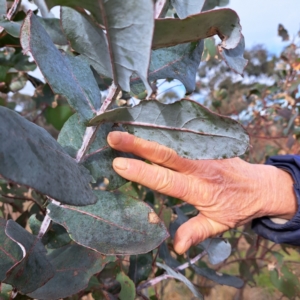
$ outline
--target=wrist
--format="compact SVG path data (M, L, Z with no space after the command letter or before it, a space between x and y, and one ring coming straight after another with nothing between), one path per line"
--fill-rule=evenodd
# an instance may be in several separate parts
M265 188L261 189L265 195L260 195L266 199L261 203L264 203L264 208L261 210L264 212L264 216L267 216L271 218L278 218L288 220L292 219L296 213L298 208L297 199L293 187L294 181L291 175L287 172L282 169L272 166L267 165L263 165L265 171L263 174L264 176Z

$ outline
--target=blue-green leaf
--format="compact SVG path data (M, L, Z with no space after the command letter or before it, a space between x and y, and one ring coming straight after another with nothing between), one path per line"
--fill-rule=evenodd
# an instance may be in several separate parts
M124 178L120 177L112 168L112 162L115 157L123 155L109 147L106 139L108 132L116 130L122 130L122 128L114 126L113 122L106 124L102 124L98 129L95 138L88 151L82 160L82 164L88 169L93 177L95 182L106 178L110 181L106 189L115 189L121 186L127 182ZM63 146L70 156L75 157L82 144L84 135L86 128L82 123L79 123L77 115L73 115L64 125L59 135L58 140L59 144Z
M119 296L120 300L134 300L136 295L135 286L135 285L131 279L123 272L121 272L117 274L116 280L120 282L121 286L121 290L119 294Z
M83 122L86 122L95 116L101 99L100 93L89 64L79 57L73 57L60 52L54 45L49 36L34 14L30 11L24 21L21 33L21 42L24 52L31 52L37 64L54 92L63 96L67 99L69 103L78 113Z
M198 245L200 247L208 252L209 260L211 264L217 264L223 261L229 257L231 253L231 245L227 240L220 238L209 238L204 241Z
M5 234L6 221L4 219L0 218L0 283L4 280L6 276L6 272L10 270L13 266L19 263L19 261L23 259L22 251L19 245Z
M143 202L126 195L102 191L94 191L98 199L97 204L81 207L58 205L52 203L48 205L49 215L53 221L64 226L69 233L71 238L79 244L97 251L104 254L111 255L119 254L128 255L146 253L157 247L168 237L168 233L163 223L151 208Z
M178 0L171 0L171 3L174 8L175 8L176 12L180 19L183 19L190 15L196 14L201 12L201 10L205 2L205 0L184 0L186 1Z
M152 263L153 261L152 252L150 253L142 254L138 255L134 255L130 256L130 264L129 268L128 275L133 282L137 285L140 282L147 279L152 271Z
M181 281L190 289L194 296L198 298L199 299L204 300L203 296L201 294L191 281L189 280L183 275L177 271L176 271L164 264L162 264L158 262L156 262L156 265L160 268L164 269L167 272L168 276Z
M5 232L8 237L17 243L23 250L23 259L15 266L7 272L4 282L5 282L13 286L19 291L24 294L27 294L35 290L43 285L53 277L55 273L55 270L46 256L46 250L43 244L36 237L32 235L15 222L12 220L7 221Z
M222 273L217 272L214 270L209 268L203 267L199 267L195 265L191 265L191 266L195 271L198 275L202 276L217 283L223 285L231 286L237 288L242 288L244 285L244 281L241 279L237 277Z
M89 184L92 179L87 169L77 163L53 138L47 131L22 117L14 111L1 106L0 109L0 158L1 162L0 167L0 173L3 177L16 183L28 186L61 202L77 205L85 205L95 203L96 199Z
M52 251L47 257L56 270L54 277L49 280L46 284L28 295L30 297L37 299L49 300L65 298L78 293L86 288L91 277L102 270L107 262L115 260L113 257L104 257L100 254L87 248L75 244L73 245L69 245Z
M232 119L215 114L199 104L191 100L184 99L169 105L162 104L157 101L141 101L141 103L131 108L119 108L105 112L91 120L90 125L94 125L105 122L114 122L123 126L128 132L145 139L155 141L174 149L181 156L191 159L214 159L227 158L243 154L248 148L249 138L245 130L239 123Z
M65 7L61 7L61 21L63 29L73 49L87 59L88 63L93 66L98 73L106 76L112 78L112 69L106 36L101 28L93 22L91 18L88 15L79 13L79 12L71 8Z
M200 63L203 50L203 41L198 41L200 42L182 44L171 47L154 50L151 53L151 59L149 68L148 79L152 81L159 79L178 79L185 87L187 92L190 93L195 90L196 75ZM138 94L142 93L146 89L141 80L137 77L133 77L130 82L131 84L131 89L133 93Z

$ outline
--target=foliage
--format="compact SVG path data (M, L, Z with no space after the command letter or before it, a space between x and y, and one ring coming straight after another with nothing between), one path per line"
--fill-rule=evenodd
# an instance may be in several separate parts
M116 152L107 146L106 137L111 130L122 130L171 147L183 156L194 159L224 158L242 155L247 150L249 143L248 135L237 119L247 128L253 140L262 121L272 125L288 139L294 138L291 148L297 145L297 102L295 97L298 84L297 54L295 44L282 58L284 63L277 79L278 86L270 93L267 85L232 83L232 72L242 73L247 61L243 58L244 42L238 16L234 11L226 9L207 10L226 5L228 1L174 1L140 1L52 0L40 1L40 11L61 4L60 20L36 16L37 11L19 11L20 1L8 2L0 0L0 68L0 251L0 298L7 299L12 296L22 300L23 295L37 299L80 298L87 294L96 299L115 299L154 298L157 293L151 294L158 283L173 277L185 283L195 297L201 299L204 289L194 285L196 274L220 284L240 288L244 286L242 278L249 283L263 266L254 263L249 269L248 259L256 256L252 252L260 250L260 244L251 242L246 256L240 259L240 270L232 274L219 273L219 268L235 261L237 243L247 235L233 231L226 234L231 244L223 237L207 240L184 255L176 255L172 247L172 239L177 228L197 211L191 206L182 204L180 200L161 195L120 178L111 168L112 159L130 154ZM205 106L191 100L196 94L178 101L158 100L159 84L160 80L180 80L188 93L208 89ZM294 286L298 279L289 269L277 252L265 251L259 256L262 261L272 254L279 263L274 265L271 281L282 293L291 297L299 291L290 288L280 277L283 273ZM275 60L268 61L264 51L245 53L250 62L246 75L260 76L261 70L252 61L262 58L267 76L274 72ZM217 67L225 69L227 77L221 80L219 71L208 85L196 80L197 72L201 80L208 69ZM230 111L236 101L235 90L245 95L258 107L254 110L242 99L239 110ZM222 43L216 47L227 66L213 59L218 54L211 36L218 34ZM24 96L20 91L29 81L36 89L33 97ZM285 93L285 99L293 98L294 102L278 109L280 94ZM38 65L47 83L36 78L30 73ZM253 161L262 161L265 155L257 159L251 148L244 156ZM198 71L203 49L205 62ZM272 119L275 115L282 117L275 124ZM288 64L293 66L291 71L284 71ZM197 152L190 144L197 143ZM34 63L27 55L30 51ZM217 271L210 264L217 264ZM207 255L209 262L202 261ZM133 107L131 102L140 102ZM174 15L171 20L164 17Z

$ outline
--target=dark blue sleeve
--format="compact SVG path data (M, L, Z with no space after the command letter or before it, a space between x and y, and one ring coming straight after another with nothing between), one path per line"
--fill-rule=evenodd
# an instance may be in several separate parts
M267 217L265 217L253 220L252 225L252 229L259 235L276 243L285 243L293 245L300 245L300 155L285 155L283 156L273 156L269 158L266 162L266 164L275 166L284 170L291 174L294 180L294 189L298 204L298 210L294 217L291 220L284 224L277 224L273 222Z

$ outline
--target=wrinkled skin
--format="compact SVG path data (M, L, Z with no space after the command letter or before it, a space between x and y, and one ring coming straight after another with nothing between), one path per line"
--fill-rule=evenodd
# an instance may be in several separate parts
M293 191L293 180L287 172L272 166L254 164L250 164L238 158L219 160L188 160L177 155L175 151L159 144L141 139L127 133L111 132L108 136L108 142L111 147L117 150L132 153L148 160L151 164L139 160L124 158L116 158L113 162L113 168L120 176L143 185L164 194L178 198L195 206L201 213L182 225L176 233L174 241L174 248L180 254L188 250L191 245L197 244L207 238L221 233L229 229L246 223L255 218L264 216L277 217L285 219L291 219L297 210L296 198Z

